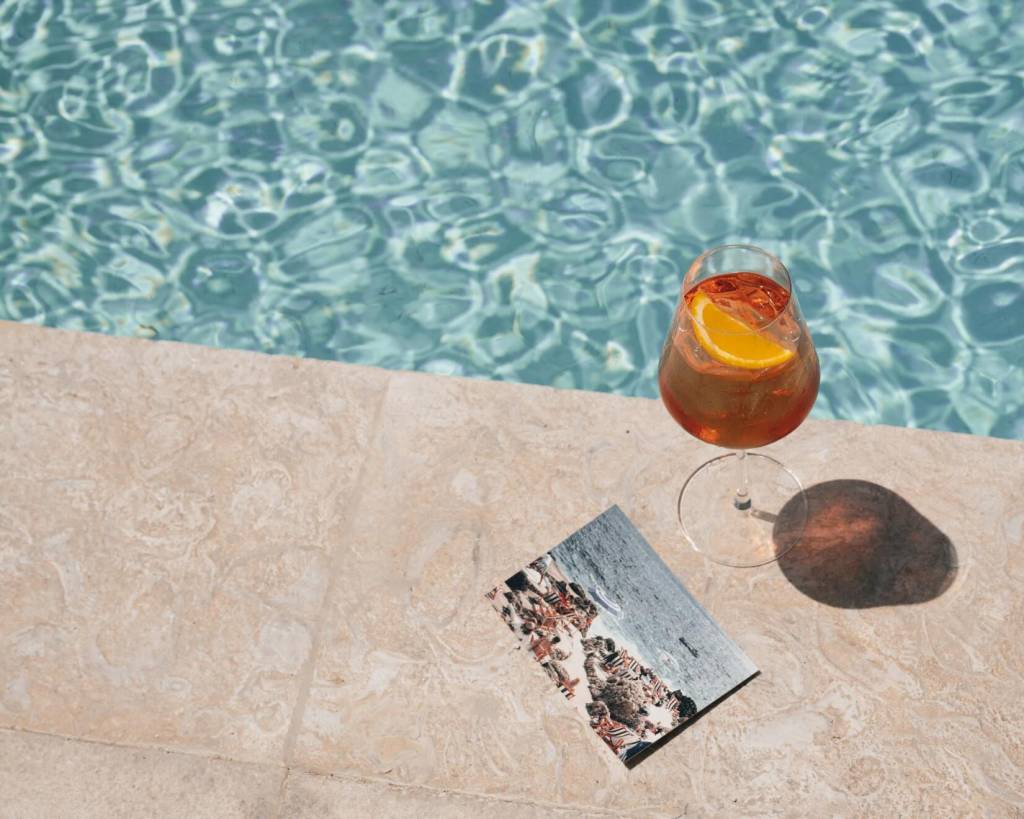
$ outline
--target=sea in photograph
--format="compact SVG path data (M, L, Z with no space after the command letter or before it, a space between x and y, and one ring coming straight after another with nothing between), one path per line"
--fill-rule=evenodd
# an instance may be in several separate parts
M601 609L595 627L625 645L642 662L652 668L670 688L679 689L693 700L698 710L703 709L757 672L757 668L706 613L617 506L613 507L549 552L567 577L583 586Z

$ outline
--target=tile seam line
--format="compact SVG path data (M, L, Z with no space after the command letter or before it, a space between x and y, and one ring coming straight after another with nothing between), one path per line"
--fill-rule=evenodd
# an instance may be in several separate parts
M262 762L249 759L238 758L221 753L179 746L169 747L165 745L153 744L116 742L90 737L69 735L57 732L43 731L5 724L0 726L0 737L3 733L20 734L38 737L42 737L123 750L150 751L214 761L221 761L237 765L274 770L283 770L283 764L277 761Z
M485 802L510 804L578 812L591 815L614 816L630 815L621 812L589 805L564 802L547 802L497 794L489 794L453 788L439 787L417 783L398 782L353 772L326 772L297 766L288 766L289 777L295 771L316 777L351 783L383 787L394 790L422 792L432 795L463 797Z
M363 482L381 432L385 415L385 409L394 379L393 375L388 377L381 395L375 408L363 457L348 497L350 505L344 516L343 533L328 556L328 581L314 625L310 645L310 653L300 672L298 691L292 711L290 723L283 741L281 759L286 768L291 768L294 763L293 755L308 703L315 672L323 642L328 610L337 588L339 571L342 564L343 553L351 527L357 518L365 491Z
M283 774L279 792L279 809L283 809L283 799L287 782L295 772L318 778L381 787L395 790L419 792L431 795L449 795L474 799L485 802L496 802L549 809L553 808L607 816L629 815L591 805L563 802L546 802L526 799L500 794L491 794L413 783L399 782L357 773L327 772L299 765L285 765L280 762L260 762L235 758L221 754L180 747L170 748L158 745L131 744L0 725L0 737L4 733L21 734L122 750L144 751L183 756L210 761L219 761L251 768L279 771Z
M291 769L284 766L281 770L281 779L277 787L276 800L273 810L273 815L274 819L286 819L284 812L286 804L287 786L288 781L291 775Z

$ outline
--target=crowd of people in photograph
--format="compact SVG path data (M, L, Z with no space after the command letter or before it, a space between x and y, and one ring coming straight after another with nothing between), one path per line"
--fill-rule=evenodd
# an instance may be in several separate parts
M600 633L599 609L580 584L568 580L549 556L544 556L488 594L508 625L525 643L553 681L568 698L579 702L589 717L592 728L621 759L627 760L655 742L667 732L693 715L696 711L693 701L678 690L673 690L649 667L609 636Z

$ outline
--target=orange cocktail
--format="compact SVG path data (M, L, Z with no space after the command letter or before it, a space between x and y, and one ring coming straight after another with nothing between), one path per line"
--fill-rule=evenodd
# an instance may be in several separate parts
M678 496L679 521L693 546L717 562L735 566L754 566L773 560L798 540L806 518L807 501L798 478L774 458L762 453L746 453L748 448L765 446L787 436L803 422L815 402L819 385L819 365L812 339L800 312L788 270L777 257L752 245L727 245L704 252L686 273L678 306L666 338L659 366L659 387L664 404L683 429L700 440L734 451L708 460L688 477ZM785 527L785 537L777 537L779 527Z
M764 446L789 434L805 419L815 401L819 383L819 369L814 347L799 318L790 310L790 294L780 284L755 272L732 272L702 280L686 292L678 309L688 314L677 321L676 332L664 347L659 374L661 398L676 421L692 435L717 446L741 449Z

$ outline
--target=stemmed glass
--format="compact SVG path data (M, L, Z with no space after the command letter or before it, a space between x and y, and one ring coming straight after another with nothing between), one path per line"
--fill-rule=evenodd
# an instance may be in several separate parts
M775 256L753 245L732 244L710 249L696 259L684 277L681 297L662 352L659 369L659 386L663 402L675 420L691 435L734 452L711 459L689 476L678 497L678 516L684 532L694 547L716 562L732 566L757 566L776 559L797 541L806 520L807 505L799 479L771 456L746 452L784 438L804 421L815 401L819 385L819 365L813 342L799 309L788 269ZM784 539L772 536L782 506L787 505Z

